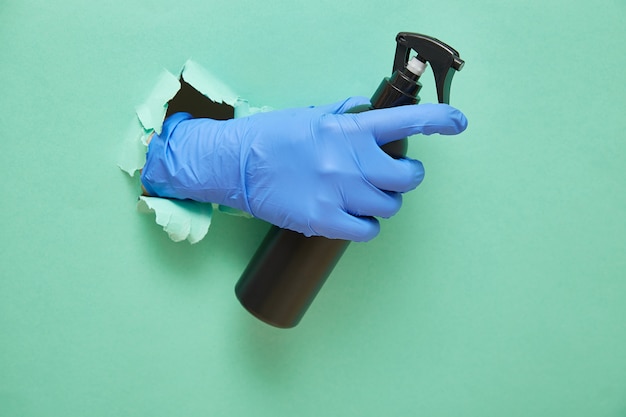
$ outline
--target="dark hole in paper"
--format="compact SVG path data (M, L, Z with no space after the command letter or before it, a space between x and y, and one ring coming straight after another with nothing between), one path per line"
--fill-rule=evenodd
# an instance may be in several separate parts
M189 113L195 118L209 118L219 120L226 120L234 118L234 107L222 102L218 103L210 99L201 93L188 83L181 77L180 79L181 87L175 96L168 102L168 106L166 114L166 118L175 113L180 112L185 112Z

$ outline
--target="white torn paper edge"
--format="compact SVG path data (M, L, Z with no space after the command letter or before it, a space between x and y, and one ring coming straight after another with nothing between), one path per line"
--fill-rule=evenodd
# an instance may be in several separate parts
M235 118L244 117L255 113L273 110L269 107L250 107L248 102L242 99L227 86L194 61L188 59L178 77L165 70L161 74L158 81L146 101L136 108L136 117L125 136L123 151L118 160L118 166L132 177L144 166L148 137L154 133L160 134L168 103L181 88L180 76L198 91L215 102L222 102L233 107ZM232 208L215 204L197 202L189 200L178 200L153 197L140 196L137 205L138 212L155 213L155 220L168 234L171 239L176 242L186 240L193 244L203 239L208 232L214 210L228 214L251 218L249 214Z

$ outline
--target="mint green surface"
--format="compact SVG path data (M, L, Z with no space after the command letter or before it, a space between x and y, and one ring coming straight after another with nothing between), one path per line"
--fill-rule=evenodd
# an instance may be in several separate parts
M626 82L626 3L622 1L356 1L263 2L253 1L116 1L107 2L7 0L0 3L1 242L0 247L0 416L475 416L626 416ZM457 48L468 64L452 83L452 103L465 111L471 124L462 137L413 137L409 155L423 160L428 175L420 189L406 196L402 212L384 224L381 236L368 244L353 244L299 327L288 331L271 328L252 319L236 301L232 288L268 227L263 222L216 214L208 236L196 245L172 242L150 216L136 212L137 182L116 168L119 147L134 116L134 107L145 100L164 67L175 74L189 57L209 69L254 105L285 107L327 103L352 95L370 95L391 68L396 32L415 31L438 37ZM431 76L424 77L423 101L434 100Z

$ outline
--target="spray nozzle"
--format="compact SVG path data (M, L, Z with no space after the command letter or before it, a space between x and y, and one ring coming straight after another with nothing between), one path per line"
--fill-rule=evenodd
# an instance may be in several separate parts
M420 56L415 56L411 60L410 59L406 65L407 70L409 71L418 77L422 75L425 70L427 66L427 62L423 61L418 57Z
M397 35L396 40L397 44L393 70L395 72L405 68L417 75L421 75L425 68L426 63L430 64L433 71L436 85L438 100L441 103L449 103L450 89L453 76L455 71L459 71L463 68L464 62L460 57L458 52L451 47L435 38L420 34L407 32L402 32ZM417 55L410 60L409 59L410 50L416 51Z

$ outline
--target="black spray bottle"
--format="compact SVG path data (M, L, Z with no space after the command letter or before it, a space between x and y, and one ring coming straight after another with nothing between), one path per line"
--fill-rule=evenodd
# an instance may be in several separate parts
M306 237L300 233L273 226L263 241L236 285L235 291L238 299L247 310L261 320L276 327L287 328L296 327L350 242L316 236ZM420 34L404 32L396 36L397 44L392 76L383 80L371 99L372 106L360 106L349 111L354 113L364 111L419 103L418 94L422 86L418 81L428 62L433 70L439 103L448 103L451 83L454 73L462 69L464 63L457 51L437 39ZM405 138L385 145L381 148L394 158L404 157L409 143ZM409 60L411 49L418 54Z

